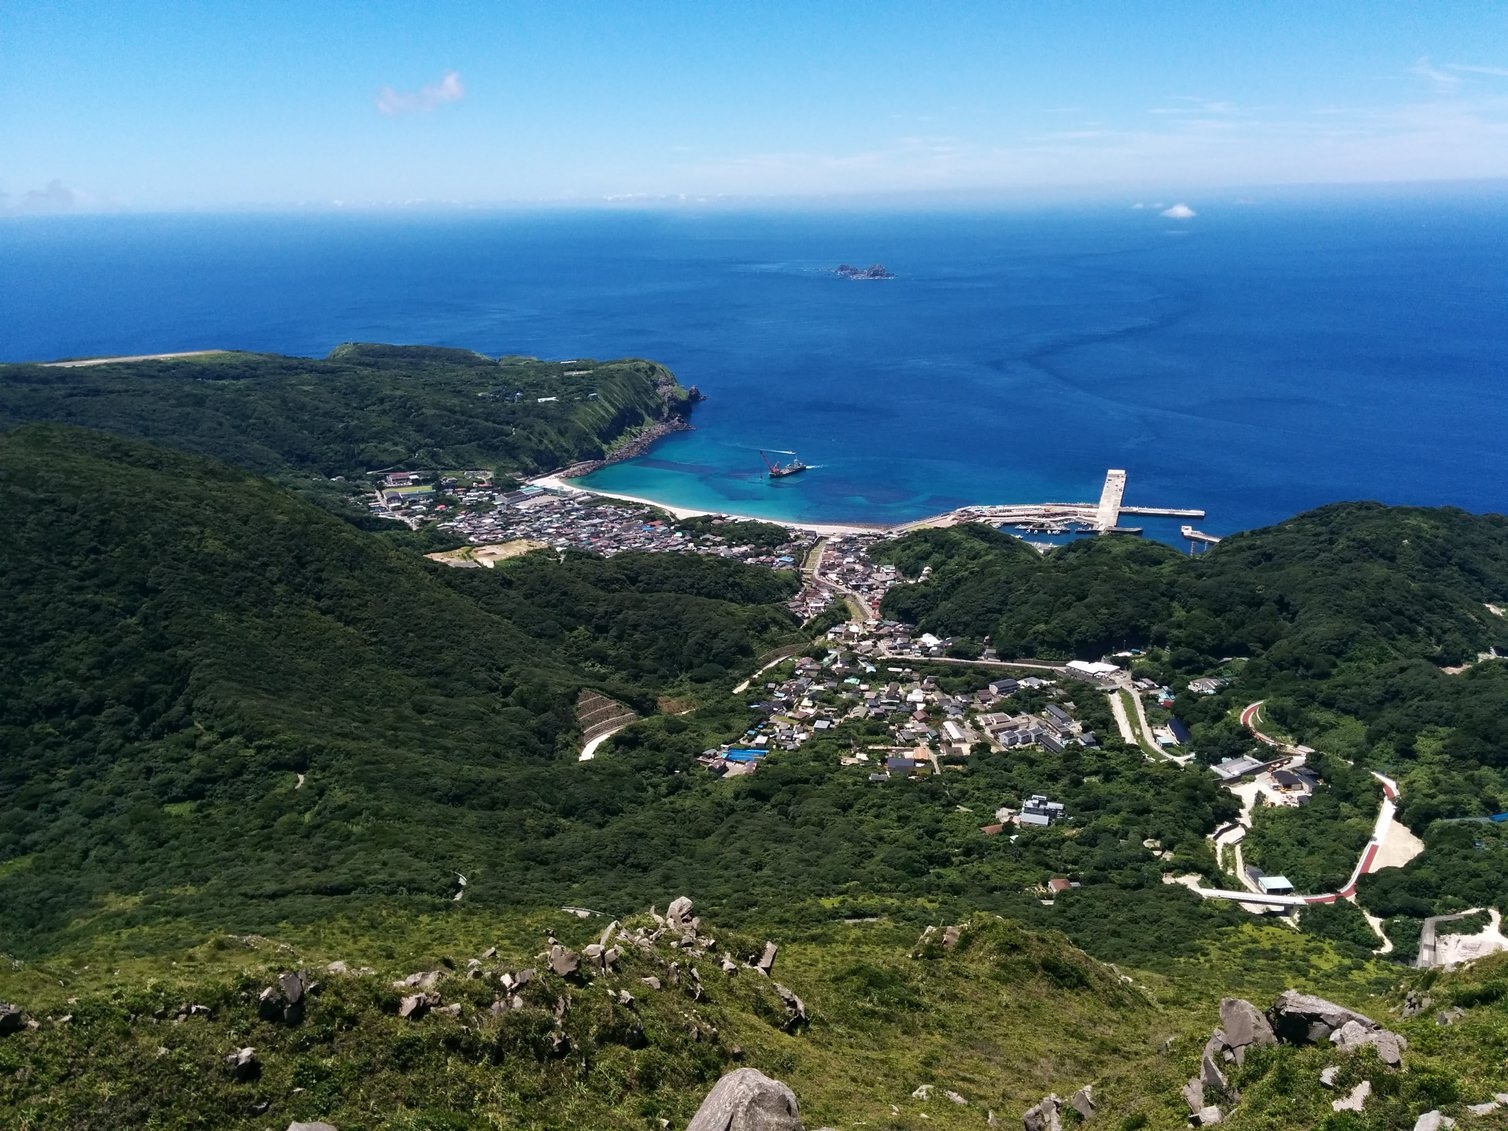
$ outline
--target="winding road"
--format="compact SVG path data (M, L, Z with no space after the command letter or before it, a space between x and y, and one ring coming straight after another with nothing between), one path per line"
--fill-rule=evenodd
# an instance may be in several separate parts
M1336 892L1307 895L1270 895L1257 892L1206 888L1190 885L1195 892L1205 898L1222 899L1267 906L1290 907L1333 903L1340 899L1353 900L1359 878L1390 864L1378 865L1378 858L1393 828L1400 791L1395 781L1373 770L1372 775L1381 783L1384 795L1371 836L1364 847L1346 884ZM1293 757L1300 757L1310 752L1306 748L1285 743L1262 732L1259 728L1261 700L1244 708L1240 716L1241 723L1257 741ZM1231 844L1239 854L1239 836L1232 835L1239 824L1216 834L1216 845Z

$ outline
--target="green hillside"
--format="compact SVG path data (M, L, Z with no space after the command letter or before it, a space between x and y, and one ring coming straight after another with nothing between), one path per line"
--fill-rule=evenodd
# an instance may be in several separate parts
M1175 713L1190 725L1199 757L1208 762L1255 749L1236 717L1242 706L1263 699L1264 726L1318 749L1313 762L1330 783L1326 794L1305 810L1260 815L1253 845L1268 847L1272 869L1320 889L1347 875L1369 833L1378 793L1370 769L1389 774L1402 786L1401 817L1429 846L1405 868L1362 878L1361 903L1384 918L1403 917L1391 928L1406 944L1424 915L1489 904L1508 910L1508 842L1499 826L1450 823L1508 811L1508 665L1492 657L1508 652L1508 517L1359 503L1330 505L1266 529L1237 534L1194 560L1157 545L1116 538L1080 542L1043 557L992 530L974 527L918 532L879 550L913 578L932 565L929 581L891 590L883 611L939 634L990 640L1002 655L1098 657L1111 650L1140 649L1136 670L1178 690ZM1229 685L1213 696L1187 692L1190 677L1226 676Z
M386 468L487 468L503 473L535 473L602 456L613 444L657 422L684 420L692 398L662 366L643 360L546 362L530 358L491 359L468 350L347 343L320 359L237 353L70 368L0 364L0 429L31 422L68 423L210 455L264 475L351 477Z
M854 719L734 781L712 778L695 758L748 726L752 696L729 693L770 651L804 641L786 608L796 576L693 554L528 554L487 570L446 569L243 467L63 423L0 432L0 689L0 1002L17 1002L35 1025L0 1037L0 1125L264 1127L323 1117L342 1127L680 1127L721 1072L751 1064L794 1087L813 1126L975 1127L1092 1082L1107 1127L1183 1127L1182 1088L1228 994L1266 1003L1286 987L1314 991L1370 1013L1411 1042L1403 1073L1327 1047L1263 1049L1233 1072L1232 1128L1404 1126L1430 1106L1453 1113L1504 1088L1503 958L1437 980L1373 954L1377 939L1353 905L1305 911L1299 932L1193 896L1173 875L1221 879L1207 836L1236 811L1213 777L1120 744L1103 694L1073 691L1076 713L1103 745L974 755L924 779L875 782L849 755L887 735L881 722ZM1309 808L1259 814L1248 848L1317 886L1347 872L1377 806L1376 768L1402 783L1402 816L1429 846L1412 864L1363 878L1361 904L1384 918L1396 960L1410 958L1423 915L1475 906L1508 909L1508 828L1475 820L1508 807L1508 671L1491 653L1508 645L1508 520L1348 503L1230 539L1196 560L1134 539L1097 539L1042 556L984 527L919 531L875 551L921 582L892 590L884 610L974 649L987 638L1002 655L1091 656L1134 647L1136 671L1172 686L1203 761L1252 748L1236 714L1258 698L1269 730L1312 745L1327 787ZM268 376L268 358L196 395L185 369L129 374L110 430L147 431L160 407L175 448L211 451L281 477L341 472L329 419L378 385L413 386L428 366L457 407L511 366L466 354L363 346L332 359L327 400L286 434L262 411L310 375ZM646 907L693 895L710 945L624 939L612 970L552 975L543 956L551 936L580 951L609 927L653 931ZM589 689L646 715L585 764L575 705ZM1013 836L985 832L994 810L1041 790L1067 804L1070 822ZM260 1016L257 997L277 974L302 967L324 983L296 1024ZM618 412L559 431L530 416L549 466L619 428ZM1327 1064L1375 1089L1366 1115L1335 1114L1317 1073ZM442 970L428 1017L403 1019L395 978ZM487 409L426 460L481 463ZM769 937L781 945L774 978L804 1001L805 1019L748 963ZM1410 989L1462 1014L1450 1025L1398 1013ZM962 666L930 670L962 692L997 674ZM261 1074L234 1080L225 1055L256 1047ZM515 1004L499 975L538 970ZM654 389L656 375L626 365L625 389ZM400 445L438 425L399 418ZM1200 674L1228 681L1213 695L1187 689ZM536 460L497 441L500 467ZM954 944L923 928L967 922ZM235 397L253 422L231 437ZM1045 901L1051 876L1078 884ZM335 959L372 974L323 973Z
M507 870L535 839L599 820L645 788L617 764L576 765L575 696L588 686L652 712L657 695L750 662L767 639L789 640L795 623L779 604L793 589L791 577L696 556L601 559L532 555L498 571L453 571L366 535L268 482L220 464L65 427L35 426L0 435L0 476L10 504L0 551L0 749L0 880L8 915L4 950L57 930L91 934L98 913L113 925L190 919L204 927L260 929L285 917L329 914L325 901L405 898L424 908L451 897L456 871L476 874L478 898L492 888L522 898ZM591 642L596 621L614 622L616 633Z

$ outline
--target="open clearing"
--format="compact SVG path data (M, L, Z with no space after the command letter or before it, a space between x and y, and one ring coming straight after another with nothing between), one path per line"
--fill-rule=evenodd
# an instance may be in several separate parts
M456 568L492 568L499 562L536 550L549 548L545 543L529 539L516 539L501 543L461 547L456 550L424 555L431 559Z

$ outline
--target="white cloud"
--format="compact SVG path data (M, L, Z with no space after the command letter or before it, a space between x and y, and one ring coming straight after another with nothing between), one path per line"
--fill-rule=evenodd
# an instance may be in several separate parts
M1160 212L1160 216L1181 220L1194 218L1197 214L1194 210L1184 203L1178 203Z
M1486 75L1498 77L1508 78L1508 68L1476 65L1454 64L1445 64L1445 70L1455 72Z
M375 106L379 113L389 116L431 112L444 103L460 101L465 96L465 88L457 72L449 71L436 83L426 85L416 92L400 91L386 85L381 88L375 100Z
M1462 80L1459 75L1433 66L1427 56L1420 58L1414 65L1409 68L1410 73L1428 80L1440 91L1446 91L1453 90L1459 86Z

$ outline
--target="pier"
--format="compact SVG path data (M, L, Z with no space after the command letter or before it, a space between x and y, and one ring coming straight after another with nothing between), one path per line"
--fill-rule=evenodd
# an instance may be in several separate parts
M958 522L974 521L1025 526L1049 533L1059 533L1076 529L1107 534L1117 532L1130 533L1138 529L1119 527L1120 518L1124 515L1185 518L1204 518L1206 513L1203 509L1124 505L1123 501L1128 472L1122 469L1110 469L1107 473L1099 502L1049 502L1045 503L966 506L955 511L904 525L901 529L951 525ZM1200 540L1208 539L1211 545L1220 540L1214 536L1200 534Z
M1192 525L1185 524L1180 527L1180 534L1189 542L1189 552L1191 557L1201 550L1207 550L1210 546L1220 544L1221 538L1195 529Z
M1221 538L1195 529L1190 525L1183 525L1180 529L1181 535L1191 542L1213 545L1220 542Z

